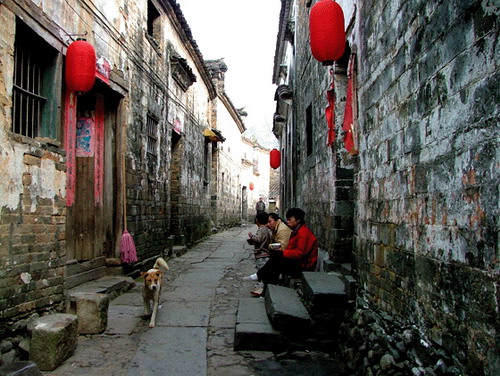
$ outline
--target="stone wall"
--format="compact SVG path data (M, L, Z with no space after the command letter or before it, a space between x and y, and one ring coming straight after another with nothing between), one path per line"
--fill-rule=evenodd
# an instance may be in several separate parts
M382 308L416 325L423 339L433 345L452 351L469 375L493 371L495 340L493 334L498 323L497 269L498 243L497 232L498 222L498 129L495 125L498 114L498 74L496 70L499 8L476 1L457 1L432 3L420 1L361 3L357 16L359 39L353 43L359 55L359 92L361 145L356 226L356 256L360 282L369 293L370 299Z
M354 268L360 283L365 305L357 308L381 312L381 327L393 321L392 331L401 335L409 328L430 355L442 353L446 367L462 374L493 375L500 359L495 340L498 326L498 138L498 49L498 6L490 2L472 1L384 1L357 2L338 1L345 11L349 50L356 54L357 66L359 156L355 159L343 152L341 142L326 148L325 93L332 79L326 69L310 55L308 26L309 8L306 1L295 1L296 15L293 43L295 52L288 83L294 92L292 117L282 135L286 161L284 203L304 207L309 222L321 245L335 258L339 236L344 230L346 243L351 231ZM341 62L335 65L336 113L337 134L341 124L345 86ZM440 358L419 356L414 374L432 371ZM307 108L312 112L312 152L307 156ZM378 335L365 329L352 332L358 343L372 344L368 337ZM377 346L385 346L382 355L395 343L380 341ZM352 213L353 222L347 220Z
M0 168L2 175L0 182L0 337L4 337L5 331L12 318L25 316L34 310L45 311L52 305L56 305L64 299L64 269L66 253L65 240L66 209L65 202L66 169L64 152L59 141L41 137L35 139L11 133L12 95L12 80L14 65L15 15L3 4L0 8L0 21L3 26L0 32L0 52L2 59L0 67ZM52 95L58 96L57 88Z
M285 153L285 186L288 192L284 192L282 199L283 212L296 205L306 211L306 220L318 239L320 247L328 251L331 259L337 262L346 262L350 260L352 248L354 199L353 192L354 166L355 162L343 147L339 130L343 120L347 80L346 65L337 66L334 71L311 58L308 31L309 9L304 2L298 2L295 30L296 65L290 75L290 85L294 91L292 118L293 125L288 127L286 141L292 145ZM326 93L332 86L333 82L335 93L335 108L336 140L332 146L327 146L327 123L325 117L325 108L327 104ZM306 125L310 120L311 126L309 132Z

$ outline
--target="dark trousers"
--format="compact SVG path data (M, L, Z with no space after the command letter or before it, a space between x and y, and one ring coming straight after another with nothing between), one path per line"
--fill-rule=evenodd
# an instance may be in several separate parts
M300 278L301 270L298 259L292 259L283 257L282 252L271 252L270 258L267 262L262 268L258 270L257 275L260 281L262 281L267 284L276 284L279 282L279 278L280 274L286 274L294 278Z

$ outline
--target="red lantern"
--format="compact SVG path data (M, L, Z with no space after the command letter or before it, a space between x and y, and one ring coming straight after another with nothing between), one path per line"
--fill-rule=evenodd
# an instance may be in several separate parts
M96 54L93 46L84 39L79 38L68 46L66 57L66 64L65 77L68 90L77 94L83 94L86 92L91 90L94 85L96 72Z
M310 43L311 51L315 59L323 63L323 65L332 65L334 61L340 59L344 54L346 39L344 24L344 15L342 9L339 4L331 0L321 0L314 5L311 9L309 22L310 34Z
M253 182L250 182L249 187L252 192L254 188L254 186Z
M280 167L281 160L280 151L276 149L272 149L270 153L270 164L271 168L276 169Z

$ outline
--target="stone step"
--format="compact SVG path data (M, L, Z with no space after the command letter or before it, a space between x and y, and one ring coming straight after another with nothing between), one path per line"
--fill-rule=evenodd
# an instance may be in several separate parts
M0 376L42 376L41 372L35 363L31 361L19 361L11 363L0 366Z
M310 318L306 309L300 300L298 293L292 288L275 285L268 285L266 289L265 298L265 306L267 314L274 328L283 331L292 331L296 333L300 331L305 331L309 328L310 322Z
M127 291L131 289L135 284L134 280L130 277L120 275L116 276L108 276L104 277L88 282L79 285L67 291L69 296L75 293L83 293L106 294L110 300L112 300L122 293Z
M88 270L84 270L75 274L70 274L68 271L68 276L65 280L66 288L71 289L79 285L102 277L106 275L106 270L107 270L106 266L101 266Z
M187 247L183 245L177 245L172 247L172 255L179 257L183 255L187 252Z
M279 332L273 328L266 313L265 302L263 298L243 298L239 300L234 342L234 351L246 350L269 351L279 351L285 347L284 342Z
M332 273L312 272L303 272L302 277L303 281L302 286L304 297L308 304L309 311L317 312L344 311L347 305L348 297L345 288L344 282L336 275Z

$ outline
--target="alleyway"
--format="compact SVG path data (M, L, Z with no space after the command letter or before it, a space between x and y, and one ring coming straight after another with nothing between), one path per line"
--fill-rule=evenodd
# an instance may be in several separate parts
M108 317L108 328L104 334L79 338L79 345L74 355L54 371L43 374L53 376L82 375L93 376L184 375L188 376L201 375L226 376L249 375L328 375L337 374L338 365L327 354L303 351L280 355L278 362L272 352L234 352L233 345L238 300L242 297L249 297L254 284L242 281L242 277L254 272L254 262L251 257L251 251L245 240L249 230L254 228L250 225L243 225L212 236L180 257L168 260L170 268L166 275L166 285L162 293L162 304L159 310L156 328L148 329L148 321L144 319L139 279L135 288L113 300L110 305Z

